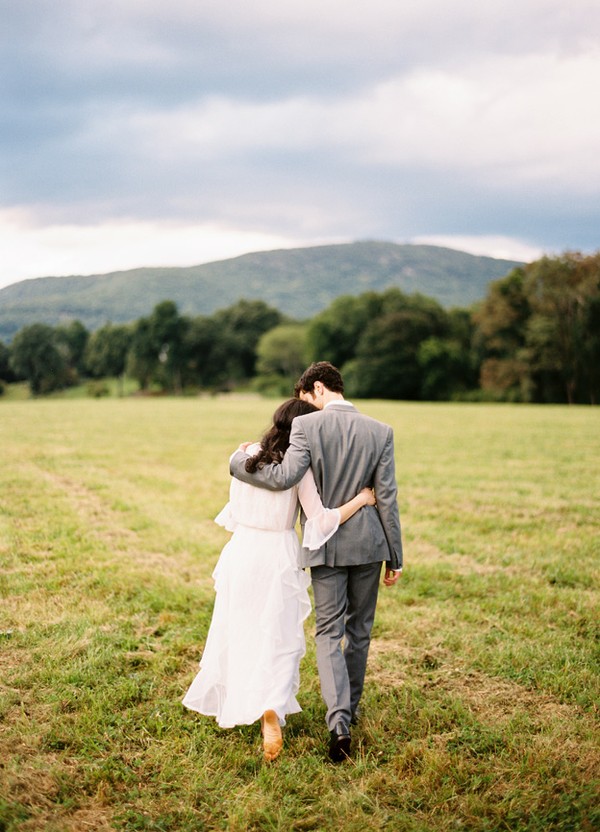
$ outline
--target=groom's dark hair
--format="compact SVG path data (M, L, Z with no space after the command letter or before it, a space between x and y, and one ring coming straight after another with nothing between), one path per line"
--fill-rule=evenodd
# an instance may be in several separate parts
M296 384L294 390L294 395L299 396L301 392L308 393L313 393L315 382L320 381L328 391L344 394L344 383L340 371L333 365L330 362L324 361L312 363L304 372Z

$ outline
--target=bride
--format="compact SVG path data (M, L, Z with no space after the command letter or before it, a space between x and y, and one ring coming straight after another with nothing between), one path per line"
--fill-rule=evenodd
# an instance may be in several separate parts
M336 532L338 527L365 505L374 505L375 499L371 489L364 489L348 503L333 509L323 508L310 468L298 485L286 491L269 491L232 479L229 502L214 520L234 534L223 549L213 574L216 596L212 619L198 673L182 701L186 707L201 714L215 717L222 728L261 721L264 758L272 762L279 754L283 745L282 730L286 716L301 711L296 697L299 687L299 663L305 652L304 621L310 612L309 577L299 566L300 544L294 527L300 503L306 519L302 546L317 550ZM288 447L292 421L297 416L318 411L310 403L294 398L283 403L275 412L272 425L261 441L245 449L251 456L246 465L250 473L269 463L280 463Z

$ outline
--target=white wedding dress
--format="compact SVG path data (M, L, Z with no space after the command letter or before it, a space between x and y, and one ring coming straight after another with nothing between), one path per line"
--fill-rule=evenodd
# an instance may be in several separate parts
M282 726L287 715L301 710L296 698L299 687L299 663L305 652L304 622L311 609L308 593L309 577L299 566L300 545L295 527L300 502L307 517L302 545L311 549L319 548L338 530L340 515L338 509L325 509L320 500L310 468L297 487L279 492L262 489L232 479L229 502L214 520L234 534L223 550L213 573L216 597L212 618L198 673L182 701L187 708L215 718L221 728L256 722L267 709L275 710ZM260 446L254 445L248 449L249 455L258 452Z

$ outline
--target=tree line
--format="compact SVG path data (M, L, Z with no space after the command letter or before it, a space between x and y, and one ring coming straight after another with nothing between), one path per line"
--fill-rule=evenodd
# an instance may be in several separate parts
M532 402L597 403L600 397L600 253L590 257L570 252L558 257L544 258L510 272L507 276L492 283L484 300L470 308L446 310L435 299L394 289L339 297L310 321L293 321L263 301L242 300L209 316L181 316L174 302L166 300L156 305L151 314L128 325L106 325L90 333L78 320L54 327L39 323L23 327L8 346L0 342L0 381L27 380L34 395L40 395L90 379L92 391L103 392L99 380L110 377L135 379L142 391L157 389L173 394L191 390L231 390L244 384L265 393L287 395L304 367L311 360L329 360L342 370L350 397L420 400L486 400Z

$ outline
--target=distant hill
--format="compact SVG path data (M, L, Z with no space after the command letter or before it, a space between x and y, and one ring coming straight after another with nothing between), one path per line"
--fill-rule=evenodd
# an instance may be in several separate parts
M441 247L422 245L401 245L385 242L365 241L355 243L253 253L227 260L186 268L142 268L101 275L52 277L25 280L0 290L0 340L9 341L21 327L34 322L42 322L54 325L78 318L91 331L109 322L120 323L135 320L150 313L156 303L166 299L173 300L183 315L209 314L231 305L241 298L263 300L296 319L311 318L343 293L355 295L371 290L379 292L395 286L407 293L419 292L436 299L446 307L467 306L484 297L489 282L507 274L519 262L476 256Z

